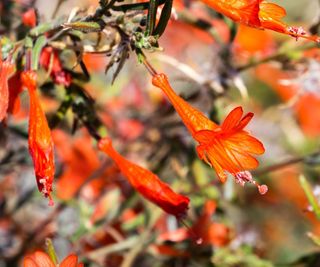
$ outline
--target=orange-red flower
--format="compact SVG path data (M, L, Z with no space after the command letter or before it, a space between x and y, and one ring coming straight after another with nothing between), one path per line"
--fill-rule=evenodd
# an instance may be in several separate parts
M2 57L0 53L0 122L4 119L7 113L8 106L9 100L8 80L9 77L12 73L14 69L14 65L11 63L9 59L2 61Z
M230 240L230 229L224 224L212 221L212 216L216 210L216 202L212 200L207 200L204 206L202 213L199 217L198 221L196 223L193 227L194 233L202 239L202 244L207 245L209 244L220 247L224 246L228 244Z
M40 64L44 67L46 71L50 71L50 76L54 83L59 84L61 84L65 86L69 86L71 82L71 75L64 70L57 51L53 48L49 46L44 48L43 49L40 56Z
M25 257L23 261L23 267L58 267L56 266L63 267L84 267L83 263L78 263L78 258L75 254L71 254L64 259L59 265L56 265L47 254L41 251L37 251Z
M165 74L156 74L153 78L152 83L163 91L167 96L191 134L195 140L199 142L197 149L199 157L214 168L221 182L225 182L227 178L226 171L233 175L238 183L243 186L246 181L255 184L258 188L261 194L265 194L268 188L264 185L259 185L253 180L251 175L247 170L253 169L257 167L259 163L251 154L259 155L264 153L264 149L263 144L243 129L249 123L253 116L253 113L248 113L243 118L243 111L240 106L231 111L221 126L216 124L210 120L201 112L193 107L176 94L171 87Z
M175 193L169 186L169 185L161 181L158 176L147 170L129 161L123 157L117 152L115 151L109 138L104 138L99 141L99 149L109 155L115 162L123 174L128 180L135 189L139 192L147 199L157 205L161 208L168 213L175 215L178 218L184 217L187 211L189 202L189 198L179 194Z
M34 8L31 8L29 9L25 12L22 14L22 23L26 26L31 27L31 28L36 26L37 20L36 16L36 12Z
M33 71L24 71L21 76L22 85L27 88L29 92L30 101L29 124L29 135L28 140L30 153L33 160L36 178L39 191L46 197L50 199L49 205L53 204L50 193L52 192L52 182L53 182L55 166L54 165L54 151L52 138L46 117L43 111L38 97L36 91L36 73Z
M230 18L236 22L244 24L249 26L258 28L263 29L269 29L278 32L290 35L297 38L300 37L308 39L313 41L320 42L320 37L307 35L305 30L300 27L292 27L281 21L281 20L286 14L286 10L282 7L276 4L261 0L201 0L206 4L220 13Z
M256 27L260 27L260 23L259 14L260 7L259 6L262 0L201 0L206 4L220 13L228 17L237 22Z

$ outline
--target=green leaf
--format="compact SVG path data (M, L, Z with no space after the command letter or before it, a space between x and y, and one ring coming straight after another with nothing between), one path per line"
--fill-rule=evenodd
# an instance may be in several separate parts
M161 36L164 32L167 26L169 20L171 16L172 7L173 3L173 0L167 0L163 7L159 21L155 29L152 34Z
M319 218L320 220L320 209L319 204L315 196L314 196L312 188L310 184L307 180L303 175L300 175L299 179L301 187L302 187L307 197L308 201L312 208L318 220Z
M25 39L24 47L25 46L27 48L32 48L33 46L33 42L32 38L31 38L27 36Z
M38 37L38 36L43 34L55 28L57 26L51 23L44 23L42 24L41 24L34 28L30 31L30 36L34 37Z
M43 48L46 44L47 42L47 38L43 35L41 35L36 41L32 50L32 70L37 70L39 65L39 61L41 53L41 52Z
M153 33L156 19L157 9L159 4L158 0L150 0L150 4L149 4L147 20L146 32L146 36L148 36L152 34Z
M78 22L65 23L64 22L63 27L67 28L71 28L71 29L80 31L86 33L94 32L98 32L102 30L104 26L104 23L93 22L77 21Z

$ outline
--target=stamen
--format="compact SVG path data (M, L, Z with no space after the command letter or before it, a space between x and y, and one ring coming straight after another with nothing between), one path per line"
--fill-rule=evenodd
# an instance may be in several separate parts
M298 38L303 36L306 35L306 31L301 27L289 27L287 28L290 33L292 33L292 36L296 38L296 42L298 39Z
M236 183L241 184L239 185L244 186L246 182L247 183L251 183L255 185L258 189L260 194L263 195L267 193L268 189L267 185L263 184L261 185L253 179L253 178L250 172L248 171L242 171L237 173L236 172L235 179Z

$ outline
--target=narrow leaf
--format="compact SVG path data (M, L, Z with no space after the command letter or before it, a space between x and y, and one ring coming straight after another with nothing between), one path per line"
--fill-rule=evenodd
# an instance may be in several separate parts
M103 23L92 22L76 21L78 22L65 23L64 22L63 27L67 28L71 28L71 29L80 31L86 33L95 32L97 32L101 31L104 26Z
M39 65L39 61L41 52L44 46L46 45L47 41L46 37L43 35L41 35L36 41L34 46L32 50L32 70L37 70Z
M155 24L157 11L158 5L159 5L158 0L150 0L149 4L147 20L146 33L147 37L148 36L153 32Z
M155 29L152 34L161 36L164 32L167 26L169 20L171 16L173 1L174 0L167 0L165 3L163 8L161 14L159 21Z
M300 175L299 179L301 187L302 187L307 197L308 201L311 206L313 211L318 219L320 219L320 209L319 204L316 198L313 193L312 188L310 184L307 180L303 175Z

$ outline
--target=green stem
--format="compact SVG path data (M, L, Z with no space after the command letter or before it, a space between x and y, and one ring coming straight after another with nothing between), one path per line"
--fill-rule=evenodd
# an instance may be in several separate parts
M318 201L314 195L312 188L310 184L307 180L303 175L300 175L299 180L300 184L304 191L307 197L308 201L312 208L312 209L316 216L319 221L320 219L320 209Z

